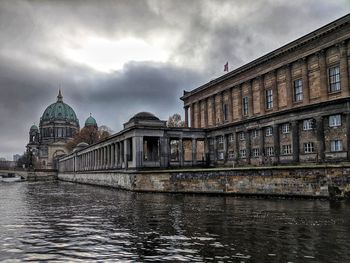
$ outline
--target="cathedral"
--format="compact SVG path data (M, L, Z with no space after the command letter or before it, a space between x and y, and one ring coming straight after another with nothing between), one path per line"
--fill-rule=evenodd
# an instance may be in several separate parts
M68 154L68 151L65 146L67 142L73 138L80 128L79 121L73 108L67 104L63 102L63 97L61 91L59 91L56 102L48 106L40 119L39 129L36 125L32 125L29 132L29 142L27 145L27 151L33 156L36 167L44 169L54 169L56 166L56 160L64 155ZM85 127L92 126L97 127L96 120L90 115L85 122Z

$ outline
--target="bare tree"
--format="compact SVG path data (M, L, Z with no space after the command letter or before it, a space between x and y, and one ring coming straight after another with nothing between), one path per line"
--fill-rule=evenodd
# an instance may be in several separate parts
M171 116L170 115L167 123L168 128L169 127L184 127L185 125L184 121L181 120L181 115L177 113L176 113Z

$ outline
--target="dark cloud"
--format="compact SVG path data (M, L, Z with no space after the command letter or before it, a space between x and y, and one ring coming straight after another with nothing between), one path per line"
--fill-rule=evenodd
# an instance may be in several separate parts
M223 64L228 60L232 69L248 62L349 12L349 4L345 1L296 0L292 1L272 0L258 1L252 0L220 1L208 0L204 1L170 0L101 1L59 0L0 1L0 129L0 156L11 158L12 154L23 152L28 139L28 129L35 121L38 125L41 114L49 104L55 102L59 85L63 90L64 100L74 108L82 126L91 111L100 124L105 124L117 131L121 129L123 123L135 113L142 110L151 111L163 119L176 112L182 112L182 105L179 99L184 89L190 90L223 73ZM123 69L110 73L103 73L68 59L62 51L64 47L79 48L89 35L109 39L121 39L127 37L135 37L151 41L160 37L166 39L170 59L163 63L152 61L128 62Z

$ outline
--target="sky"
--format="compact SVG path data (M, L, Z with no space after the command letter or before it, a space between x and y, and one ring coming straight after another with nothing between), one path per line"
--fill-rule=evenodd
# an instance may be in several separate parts
M46 107L57 100L58 88L62 90L64 101L74 109L82 127L90 112L100 125L106 125L116 132L121 130L123 124L139 111L149 111L165 121L173 113L179 113L183 116L183 105L180 99L184 90L191 90L224 74L224 65L227 61L231 71L350 12L350 0L228 0L102 0L98 1L78 0L1 0L0 6L0 156L12 160L12 154L23 153L29 138L28 132L31 125L38 124Z

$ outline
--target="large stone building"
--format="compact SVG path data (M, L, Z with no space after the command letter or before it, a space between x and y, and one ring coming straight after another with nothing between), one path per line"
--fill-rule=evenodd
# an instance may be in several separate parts
M101 142L72 153L60 160L60 172L90 171L110 169L141 169L147 167L159 167L163 168L202 165L210 166L263 165L338 162L350 160L350 98L349 73L350 35L350 15L347 15L276 50L189 92L185 91L182 98L185 110L185 128L174 128L166 127L165 122L148 113L138 113L126 123L123 130Z
M56 102L48 106L40 119L39 129L36 125L32 125L29 132L29 142L27 145L27 149L36 161L36 166L42 168L51 169L55 167L55 160L68 153L65 144L73 137L75 133L79 131L79 121L73 109L67 104L63 102L63 97L60 90Z
M182 100L184 101L186 125L198 129L204 129L209 142L210 163L217 165L230 165L234 163L258 165L263 164L344 161L349 160L350 126L349 86L350 14L331 23L214 80L189 92L185 91Z

